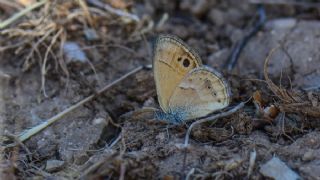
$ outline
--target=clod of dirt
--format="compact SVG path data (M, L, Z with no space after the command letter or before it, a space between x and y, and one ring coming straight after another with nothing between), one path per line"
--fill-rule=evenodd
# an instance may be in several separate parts
M105 156L100 158L93 166L94 168L90 167L90 168L84 170L83 179L100 179L123 176L130 180L133 179L155 179L156 175L156 168L154 164L149 157L142 153L136 153L132 152L132 153L127 155L111 154L109 156L103 155Z
M320 148L319 150L320 144L320 135L318 131L316 132L311 132L301 137L291 144L282 148L281 149L283 155L292 157L293 158L301 159L304 161L309 161L311 160L315 162L320 162Z
M64 132L66 134L61 138L61 142L59 150L59 154L63 160L70 162L74 162L79 165L84 163L88 159L87 152L91 148L100 143L101 144L103 140L105 144L108 139L108 135L104 134L105 133L109 134L115 133L115 128L111 126L108 126L107 119L104 119L104 121L93 120L93 122L87 121L76 121L72 122L69 126L64 129L64 131L68 131L68 133ZM67 129L73 129L71 131ZM103 137L106 139L101 139Z
M311 179L318 179L320 177L320 173L319 168L320 168L319 161L313 161L303 166L299 167L299 172L300 170L302 176L302 174L306 176L307 176Z
M234 169L238 167L242 164L243 161L244 163L245 158L237 156L236 157L232 157L232 159L228 160L225 162L224 162L225 164L224 169L225 171L229 171Z
M272 179L279 180L295 180L300 179L299 175L297 174L293 171L282 161L278 158L276 157L274 157L265 164L261 166L260 171L265 177L274 178Z

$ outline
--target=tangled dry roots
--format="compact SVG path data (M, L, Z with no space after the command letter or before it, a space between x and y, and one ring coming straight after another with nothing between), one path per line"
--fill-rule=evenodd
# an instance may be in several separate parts
M279 87L269 78L268 73L268 65L271 55L279 48L275 47L277 48L272 49L269 54L265 61L264 66L264 76L268 85L270 89L280 100L281 101L276 104L280 111L282 112L298 114L308 117L319 118L320 116L320 112L319 97L313 96L312 92L306 93L308 92L298 92Z

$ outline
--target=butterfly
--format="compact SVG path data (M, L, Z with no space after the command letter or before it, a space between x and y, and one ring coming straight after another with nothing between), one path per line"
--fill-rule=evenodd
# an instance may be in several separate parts
M175 124L184 122L188 120L204 117L213 112L224 108L229 105L231 97L230 88L227 82L219 72L212 68L202 65L202 61L198 54L179 38L171 35L159 35L154 43L153 62L153 69L158 101L162 111L156 114L156 118L170 122Z

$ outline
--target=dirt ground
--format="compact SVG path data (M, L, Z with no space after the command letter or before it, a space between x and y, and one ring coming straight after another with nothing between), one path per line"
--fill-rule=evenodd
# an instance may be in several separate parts
M271 168L271 172L292 173L303 179L320 179L320 5L314 1L291 3L279 0L272 3L262 0L243 0L239 1L205 0L159 1L110 0L48 1L42 0L38 6L5 26L0 25L0 104L1 134L1 179L208 179L274 179L265 165L273 158L278 157L287 171ZM152 63L152 42L160 34L170 34L178 36L198 52L204 64L218 69L229 82L232 90L232 101L227 111L241 102L246 102L245 106L232 115L219 119L214 123L205 123L193 128L188 148L181 148L190 122L179 126L156 120L147 113L136 113L147 107L159 108L152 70L146 66ZM42 123L91 95L96 95L93 99L76 108L40 132L25 140L19 139L21 133ZM259 19L258 10L263 7L267 20L246 43L233 69L226 68L235 48L254 28ZM0 1L0 17L3 22L25 8L23 2L27 5L36 1ZM99 90L138 67L145 67L136 73L123 79L101 94ZM265 61L273 48L274 53ZM263 2L261 7L255 2Z

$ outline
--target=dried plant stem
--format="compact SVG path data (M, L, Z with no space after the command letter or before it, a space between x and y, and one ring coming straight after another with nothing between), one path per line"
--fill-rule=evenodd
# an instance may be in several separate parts
M305 7L320 7L320 3L316 1L312 2L313 1L307 2L309 1L300 1L292 0L294 1L282 0L249 0L249 3L256 4L265 4L269 5L267 4L276 5L293 5Z
M46 93L45 86L46 67L47 62L49 53L51 50L53 46L56 42L57 41L59 36L63 33L63 28L61 28L54 36L52 39L52 40L46 51L45 55L41 69L41 89L45 97L48 97Z
M121 139L122 138L122 134L120 133L118 137L109 145L108 144L107 148L110 149L118 143Z
M113 14L124 17L126 17L133 20L138 22L139 21L140 21L139 17L137 15L126 12L119 9L116 9L109 5L102 2L98 0L89 0L87 1L90 5L91 4L100 8L102 8L108 11Z
M79 5L80 5L83 10L85 18L86 18L91 26L95 25L94 24L94 22L89 10L89 9L86 2L83 0L78 0Z
M120 175L119 180L124 180L125 178L126 167L124 163L122 163L120 167Z
M6 20L0 23L0 29L2 29L6 27L23 16L27 13L41 6L47 2L47 0L42 0L42 1L35 3L27 7L21 11L15 14Z
M195 170L195 168L192 168L187 174L186 178L184 179L186 180L190 180L192 175L194 174Z
M207 117L194 122L194 123L191 124L187 131L185 138L184 147L187 147L189 143L189 140L192 129L195 126L202 123L212 121L217 119L220 118L228 116L234 113L243 107L244 107L245 102L242 102L236 106L228 111L217 114L213 116Z
M136 68L128 73L124 75L118 79L107 85L96 93L96 94L91 95L88 97L82 100L76 104L68 108L56 115L47 120L40 124L32 128L27 130L20 135L19 135L18 139L22 142L28 139L32 136L36 134L44 129L50 125L63 117L67 114L71 112L87 102L91 100L102 93L118 83L130 76L138 72L144 68L143 66L140 66Z
M247 175L247 179L250 179L250 177L253 171L255 164L257 154L255 149L250 153L249 166Z

